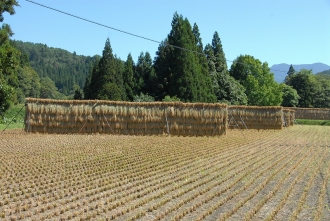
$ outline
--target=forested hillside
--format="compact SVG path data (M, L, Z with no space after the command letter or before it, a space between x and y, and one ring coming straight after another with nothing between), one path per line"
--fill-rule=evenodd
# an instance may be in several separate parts
M326 70L318 73L315 75L326 75L330 76L330 69L328 70Z
M74 88L75 84L82 88L84 86L86 78L88 75L93 63L97 58L97 56L92 57L88 56L78 55L74 52L72 53L62 49L49 47L45 44L25 42L19 41L11 41L12 45L21 51L24 57L28 58L31 66L38 74L40 78L44 78L49 77L55 84L59 91L65 95L69 95Z

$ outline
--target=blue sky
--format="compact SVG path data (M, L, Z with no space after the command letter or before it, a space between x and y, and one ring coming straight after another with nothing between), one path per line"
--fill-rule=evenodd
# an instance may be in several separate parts
M192 24L196 22L199 27L204 46L211 41L215 30L219 33L227 60L233 60L241 54L249 54L264 62L268 62L269 66L280 63L297 64L308 64L320 62L330 65L330 0L255 0L251 1L241 0L156 0L46 0L33 0L36 2L109 26L159 41L165 40L171 29L171 22L175 11L187 18ZM128 53L131 53L135 62L141 52L147 51L154 57L159 44L123 34L119 32L82 21L36 5L23 0L18 0L20 7L16 7L16 14L11 16L6 13L4 23L10 24L15 34L12 39L45 44L51 47L61 48L82 55L101 55L107 37L109 37L113 51L121 60L126 60Z

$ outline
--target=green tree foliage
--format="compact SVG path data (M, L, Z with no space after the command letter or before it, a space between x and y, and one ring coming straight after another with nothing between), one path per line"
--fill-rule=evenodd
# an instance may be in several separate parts
M307 70L303 69L298 72L295 72L291 77L287 79L286 84L291 86L298 91L297 92L300 97L298 107L309 107L326 108L330 108L330 75L323 72L314 75L311 70Z
M127 99L125 90L123 78L123 74L125 67L125 62L123 61L115 55L114 54L114 58L116 66L116 71L117 81L115 82L116 84L119 88L121 92L121 99L119 100L125 100Z
M82 100L83 98L83 92L79 86L80 85L75 85L74 88L74 92L73 99L76 100Z
M39 79L34 70L29 66L27 55L20 52L10 40L14 33L13 32L8 24L2 24L2 26L0 29L0 110L1 114L5 112L9 107L13 103L20 102L24 102L25 97L38 97L40 92L40 88ZM11 15L15 13L14 7L19 6L17 0L5 0L0 2L0 22L2 22L4 18L2 13L7 12Z
M140 92L145 85L144 78L145 80L146 70L146 65L144 57L144 53L142 52L141 52L138 58L137 65L136 63L134 75L135 92Z
M204 81L202 68L206 66L201 65L198 54L197 54L192 51L198 51L196 39L196 35L193 34L192 28L187 18L184 19L181 14L175 13L171 24L172 28L166 40L160 44L155 61L155 67L158 78L158 86L159 91L157 94L162 96L160 99L167 95L171 96L176 96L186 102L206 102L210 101L210 94L203 92L210 89L204 87L205 84L200 82ZM182 50L176 47L184 48L188 50ZM171 45L177 46L175 47L169 45Z
M321 74L316 74L315 77L318 84L317 89L317 93L314 106L320 108L329 108L330 106L330 73L325 71L326 72L321 72Z
M18 83L17 75L16 74L16 70L19 66L20 62L19 63L20 52L10 44L8 40L0 44L0 77L4 82L10 86L15 87L17 87Z
M172 74L170 62L170 58L171 54L174 49L173 47L168 47L168 39L166 38L165 40L161 42L156 53L156 56L154 62L154 67L156 72L157 78L155 94L155 98L158 100L162 100L165 96L169 94L169 87Z
M293 64L291 64L287 73L287 77L286 75L284 82L288 82L290 79L295 73L296 72L292 65Z
M196 58L196 54L190 51L181 50L177 48L173 48L173 51L170 56L170 69L171 71L170 76L169 93L168 95L172 96L176 96L186 102L193 102L202 101L198 99L198 80L201 75L198 72L198 63ZM194 51L196 48L195 37L191 30L191 26L188 20L183 18L182 16L175 13L172 22L172 29L168 37L169 44L184 48L190 50Z
M194 102L199 101L198 90L200 89L198 86L198 79L202 76L199 72L198 64L196 56L193 52L180 50L181 49L174 48L171 58L171 82L169 86L169 95L173 96L177 95L181 99L187 102ZM195 49L194 37L191 32L191 27L187 19L183 19L181 16L175 16L172 23L172 30L168 37L170 45L174 45L191 50Z
M192 31L195 38L196 47L196 51L199 53L195 56L197 56L198 62L198 69L199 69L198 73L200 73L200 77L197 85L198 97L199 100L204 100L208 102L215 102L216 100L212 86L212 81L211 77L209 73L208 62L207 58L203 53L203 47L202 38L201 40L199 29L196 23L194 23Z
M134 78L135 74L134 71L135 67L134 62L130 53L129 54L125 63L125 65L123 74L123 78L124 86L126 94L127 100L132 101L133 101L134 97L135 87Z
M212 46L214 57L214 62L216 70L219 74L227 74L228 70L226 61L225 54L223 50L220 38L217 32L215 32L213 36L212 42Z
M217 92L219 90L218 73L215 66L215 59L213 49L211 45L209 44L208 43L205 47L204 52L207 56L208 66L209 74L210 76L212 89L215 94L217 97L218 99Z
M321 72L320 72L315 75L326 75L330 76L330 70L326 70Z
M181 100L175 96L173 97L169 97L171 96L167 95L161 100L164 102L178 102Z
M58 92L58 89L55 84L50 78L46 77L47 78L41 78L40 83L40 98L51 99L59 99L63 98L61 94L61 93Z
M83 98L83 94L81 90L75 90L74 93L73 99L76 100L82 100Z
M40 79L37 73L28 65L23 65L25 66L20 66L17 70L18 82L18 86L17 90L18 100L19 103L23 103L25 102L25 98L30 97L38 98L40 95L40 90L41 86L40 83Z
M11 101L13 100L12 96L16 93L14 93L14 88L9 86L6 84L4 84L0 79L0 116L4 116L3 115L9 108L12 103Z
M231 76L228 74L222 74L218 76L218 84L222 86L220 87L216 94L219 102L223 102L228 103L234 105L246 105L248 99L246 94L245 93L245 88L237 81Z
M151 96L147 94L140 93L140 95L135 95L133 101L136 102L152 102L154 101L154 97Z
M171 24L172 28L166 39L159 45L154 62L148 52L140 54L136 66L130 54L128 56L126 62L122 61L113 54L109 38L106 41L102 56L87 57L68 52L61 49L51 48L43 44L35 44L9 40L13 33L9 25L4 24L0 29L0 110L5 110L10 103L23 102L25 97L37 97L59 99L66 98L63 94L75 99L92 99L150 101L156 100L194 102L223 102L231 104L272 105L296 106L299 97L299 106L310 107L330 107L330 82L328 72L315 76L305 70L296 73L291 65L285 81L286 85L280 85L275 82L267 63L263 63L249 55L239 56L228 71L225 55L219 35L215 32L211 43L204 48L196 22L192 28L187 18L175 13ZM14 0L7 0L0 7L0 16L4 12L14 13L13 7L18 3ZM79 88L83 88L83 93Z
M222 47L220 39L216 31L213 37L212 44L213 45L207 44L204 51L207 56L209 72L210 78L211 76L212 87L218 101L221 102L236 105L247 105L247 97L245 93L245 88L237 81L231 76L229 74L225 57Z
M5 24L0 28L0 116L9 108L11 104L17 102L17 94L15 88L19 87L18 86L18 80L16 71L20 64L19 60L20 56L20 52L15 48L11 45L9 39L13 34L9 26ZM4 7L3 5L0 7ZM1 10L0 13L1 15Z
M293 76L296 71L295 70L292 65L292 63L289 68L289 70L287 74L289 77Z
M264 106L276 106L282 104L282 90L280 85L276 82L275 82L273 74L271 73L267 63L266 62L262 63L257 59L252 56L248 55L241 55L234 61L231 67L230 71L230 75L234 77L237 80L245 87L249 105Z
M18 41L11 41L14 46L20 50L21 54L21 62L24 63L27 59L31 66L38 74L40 78L48 77L54 81L56 86L60 92L66 95L70 95L74 89L73 86L76 84L83 88L87 77L96 60L98 60L100 56L89 56L75 55L75 54L62 49L49 47L44 44L33 43Z
M97 95L96 99L103 100L118 100L116 101L122 100L122 93L121 89L116 83L110 82L106 82L106 83L102 85L101 89L98 91L98 95Z
M125 93L123 83L123 79L121 70L121 65L118 61L113 55L111 47L109 37L106 41L104 49L102 55L102 57L96 66L94 66L90 80L89 89L85 89L87 95L86 99L115 100L123 100L125 97Z
M156 74L153 66L152 59L148 51L145 54L141 52L138 58L137 64L136 65L134 74L135 74L134 78L135 80L134 85L135 83L135 93L138 94L139 92L145 94L149 94L152 96L156 95L155 94Z
M100 60L100 57L97 57L93 63L93 65L91 66L89 74L86 79L85 84L83 88L84 99L93 99L93 97L95 97L93 85L91 84L92 78L93 75L95 79L96 74L100 71L99 70L98 64ZM94 81L93 83L95 83Z
M4 19L3 14L4 12L8 12L11 15L15 14L15 11L14 6L19 6L18 2L16 1L18 0L1 0L0 3L0 22L3 22Z
M2 44L10 39L10 37L12 37L14 33L12 32L11 27L7 24L2 24L2 27L0 29L0 44Z
M299 107L314 107L315 101L319 87L318 89L318 85L319 86L314 74L313 74L311 70L307 70L303 69L293 75L288 81L287 84L291 86L295 89L297 90L299 97L300 95L299 103Z
M282 96L283 100L281 106L288 107L294 107L298 106L299 101L300 97L295 89L291 86L287 85L283 83L281 84L282 90Z

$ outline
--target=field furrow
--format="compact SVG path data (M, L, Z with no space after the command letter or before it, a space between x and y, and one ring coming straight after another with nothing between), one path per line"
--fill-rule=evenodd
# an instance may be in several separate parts
M214 137L166 137L144 136L92 135L63 135L29 134L18 132L0 134L0 220L142 220L304 220L328 220L330 216L329 183L330 169L330 128L318 126L296 126L279 131L253 130L232 130L226 136Z

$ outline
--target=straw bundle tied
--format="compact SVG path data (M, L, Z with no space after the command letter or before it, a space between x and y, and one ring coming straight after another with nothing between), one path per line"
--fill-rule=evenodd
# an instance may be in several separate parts
M30 127L30 132L54 133L107 133L143 135L149 135L168 134L181 136L191 136L218 135L225 134L227 122L227 105L221 104L190 103L172 102L129 102L107 101L68 101L28 98L26 101L26 124L32 125L37 124L41 128Z
M292 126L294 125L295 117L295 110L294 110L287 108L283 108L283 115L285 126L290 127L288 126Z
M293 110L295 111L295 115L296 119L304 119L321 120L330 120L330 109L328 108L299 108L291 107L287 109Z
M237 127L237 126L241 129L282 129L282 107L274 106L265 107L251 106L228 106L228 118L230 123L229 127Z

